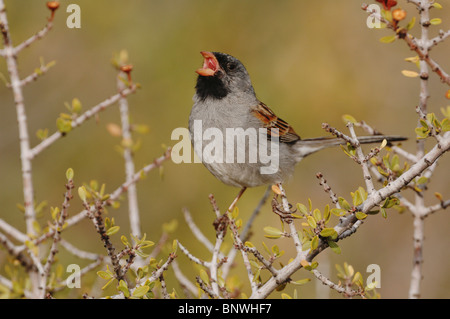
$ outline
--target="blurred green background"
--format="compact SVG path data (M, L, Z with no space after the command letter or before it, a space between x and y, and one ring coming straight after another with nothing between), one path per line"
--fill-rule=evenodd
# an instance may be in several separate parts
M85 110L116 93L116 72L109 62L114 53L126 48L134 66L132 77L143 87L129 98L133 122L149 125L150 133L139 137L143 145L134 157L138 169L163 153L162 145L174 145L170 138L173 129L187 126L196 77L195 71L202 63L201 50L226 52L239 58L247 67L259 98L290 124L304 138L326 135L320 124L325 122L346 132L341 116L347 113L366 121L383 133L403 135L411 139L403 145L407 150L415 152L416 106L418 102L419 80L402 76L401 69L415 70L415 66L403 60L413 55L404 43L382 44L378 39L391 33L386 30L372 30L366 27L367 16L361 9L361 1L229 0L225 1L185 0L152 1L84 0L75 2L81 6L81 29L69 29L66 25L68 1L61 1L52 32L18 55L21 78L33 73L41 57L47 62L55 60L57 65L36 82L25 87L24 91L31 145L39 143L34 133L41 128L48 128L51 135L56 129L55 119L65 110L64 103L78 97ZM162 231L161 224L176 218L180 223L174 236L201 259L210 257L193 236L183 220L182 208L187 207L204 233L214 240L213 213L207 196L212 192L223 212L239 190L219 183L201 164L176 164L166 161L162 179L156 170L138 185L142 230L152 241L157 241ZM108 123L120 123L118 107L114 106L101 113L98 121L90 120L38 156L33 163L36 202L47 200L50 206L60 206L63 198L66 168L74 168L77 186L92 179L105 183L108 191L112 191L124 181L123 159L114 148L120 141L105 130ZM391 209L387 221L378 215L370 217L354 236L341 242L342 254L337 255L328 250L318 256L319 270L337 282L334 264L346 261L366 277L366 266L377 263L381 268L381 289L377 289L383 298L404 298L408 296L412 257L412 219L409 211L400 215ZM303 160L286 186L289 201L306 203L310 197L314 206L321 209L330 201L314 176L321 171L337 195L350 198L349 192L364 184L360 168L338 149L330 149ZM23 200L16 116L11 91L3 86L0 90L0 217L24 231L23 215L15 206ZM438 212L426 220L422 291L422 296L428 298L450 298L448 239L449 212ZM49 14L44 1L6 1L13 43L18 44L42 28ZM62 235L81 249L103 253L104 249L91 223L85 220ZM254 224L252 241L260 249L262 240L270 246L278 242L263 237L265 226L279 227L279 220L267 204ZM433 195L436 190L449 199L448 167L450 163L448 157L441 160L426 197L428 204L437 203ZM440 115L439 108L449 104L443 95L447 89L433 74L430 78L430 110ZM240 217L247 220L266 188L249 189L239 203ZM297 289L299 297L341 297L314 281ZM450 40L433 49L432 56L449 72ZM126 199L118 210L109 210L124 234L129 235ZM431 16L445 18L442 25L431 28L431 34L436 36L438 29L450 29L449 9L445 5L443 10L433 12ZM180 251L179 260L185 274L193 281L198 272ZM60 261L64 264L85 262L69 255L61 248ZM413 6L399 0L399 5L408 11L407 22L416 12ZM74 215L83 208L76 197L71 204L70 214ZM294 254L290 242L281 261L285 263ZM168 287L182 291L168 272ZM303 270L293 276L294 280L312 276ZM0 274L6 262L4 250L0 254ZM5 62L0 59L0 71L7 77ZM49 209L39 221L45 226ZM288 286L285 291L292 295L293 286ZM277 292L270 297L279 298L281 293ZM419 35L417 24L412 33Z

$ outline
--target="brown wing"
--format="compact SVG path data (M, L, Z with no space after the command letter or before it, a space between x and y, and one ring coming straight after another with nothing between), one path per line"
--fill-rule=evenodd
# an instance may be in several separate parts
M268 129L268 138L270 139L271 136L279 136L280 142L289 143L294 142L301 139L300 137L289 124L280 118L278 118L268 106L261 102L251 110L253 115L262 122L264 127ZM278 133L273 129L278 128Z

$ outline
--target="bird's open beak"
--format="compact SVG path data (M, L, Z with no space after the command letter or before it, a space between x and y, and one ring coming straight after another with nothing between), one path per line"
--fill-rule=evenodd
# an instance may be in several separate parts
M220 67L217 58L215 57L213 53L206 51L202 51L200 52L204 58L204 60L203 67L196 70L196 74L197 73L202 76L214 76L219 69Z

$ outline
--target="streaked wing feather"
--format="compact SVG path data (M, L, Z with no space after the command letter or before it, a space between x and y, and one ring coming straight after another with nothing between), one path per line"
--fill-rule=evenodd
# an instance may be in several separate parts
M262 122L264 127L268 129L268 140L273 136L279 136L280 142L291 143L300 140L300 137L288 123L275 115L273 111L266 105L261 102L253 108L252 113L254 116ZM278 129L278 134L274 129Z

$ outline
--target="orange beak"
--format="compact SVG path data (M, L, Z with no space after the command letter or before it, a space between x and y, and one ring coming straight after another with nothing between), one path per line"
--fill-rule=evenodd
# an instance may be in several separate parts
M216 73L220 68L219 64L216 57L215 57L213 53L206 51L202 51L200 52L204 58L204 62L202 68L196 70L196 74L197 73L202 76L214 76Z

